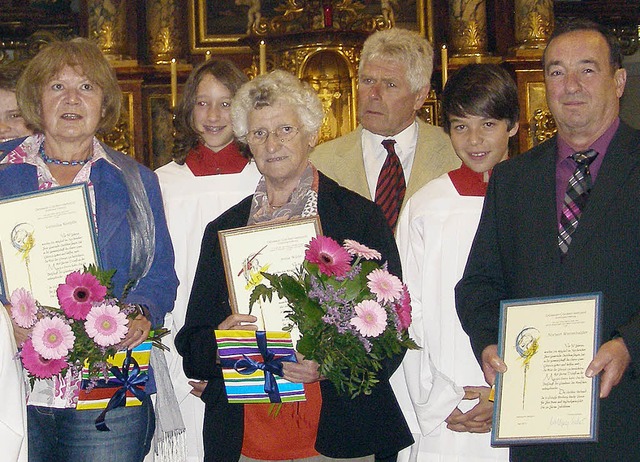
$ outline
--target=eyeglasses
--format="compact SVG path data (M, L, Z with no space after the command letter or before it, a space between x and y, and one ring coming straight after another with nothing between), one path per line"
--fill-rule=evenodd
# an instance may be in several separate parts
M299 128L289 125L282 125L271 131L263 128L247 132L247 143L255 145L260 145L264 144L271 134L275 135L279 140L283 144L289 141L297 135L299 131Z

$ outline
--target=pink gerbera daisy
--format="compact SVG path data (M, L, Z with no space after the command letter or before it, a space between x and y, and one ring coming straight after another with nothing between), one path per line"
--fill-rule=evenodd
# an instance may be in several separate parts
M328 237L323 236L319 236L312 239L310 243L306 246L305 259L312 263L318 264L320 272L329 276L336 276L341 277L345 275L350 268L351 255L334 240Z
M399 278L382 269L376 269L367 275L368 282L367 285L372 292L375 295L378 302L393 301L400 298L402 294L403 285Z
M345 239L343 245L349 254L362 258L369 260L381 260L381 254L377 250L371 249L364 245L354 240Z
M31 338L35 349L44 359L60 359L66 356L73 347L75 340L75 336L71 328L66 322L56 316L49 318L44 318L40 320L34 325Z
M100 284L97 278L89 273L82 273L78 271L69 274L65 280L65 284L60 284L57 289L57 296L61 306L67 316L77 320L84 320L92 306L92 302L101 302L104 298L106 294L106 288Z
M60 373L67 365L66 361L62 359L44 359L35 349L31 339L27 339L23 345L20 354L23 366L32 376L43 379L50 378Z
M85 327L87 333L99 346L108 347L117 344L125 337L127 330L127 317L117 306L105 303L93 307L87 316Z
M403 290L402 295L398 303L394 305L398 318L399 323L399 327L403 330L407 329L410 326L412 318L411 315L411 302L410 295L406 287L403 283Z
M11 310L11 314L17 325L24 328L30 328L36 322L38 309L36 303L36 301L30 292L23 288L15 289L10 298Z
M365 300L355 306L356 316L351 319L350 322L364 337L376 337L383 333L386 327L387 313L378 303L372 300Z

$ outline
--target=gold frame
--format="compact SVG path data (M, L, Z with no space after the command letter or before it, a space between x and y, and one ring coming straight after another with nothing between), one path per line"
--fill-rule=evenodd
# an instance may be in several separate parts
M213 0L189 0L189 26L191 53L203 54L211 48L215 48L217 53L249 53L250 49L248 46L240 45L240 40L246 36L246 33L234 34L207 34L206 11L207 1Z
M312 238L322 235L321 221L317 215L309 218L303 218L281 222L253 225L218 231L218 237L221 250L231 309L232 313L252 314L250 303L251 290L262 280L261 272L292 272L298 269L304 260L304 246L310 242ZM258 308L261 314L253 312L258 318L257 324L260 330L281 330L276 327L287 324L281 308L286 300L275 297L270 301L263 301ZM258 256L264 257L265 248L268 264L259 269Z
M399 23L397 22L393 26L413 30L420 33L420 35L426 38L433 44L433 33L431 7L432 9L432 0L416 0L416 13L415 24L406 22ZM429 17L429 22L427 25L426 18Z
M207 2L218 1L223 0L189 0L189 28L191 52L197 54L204 54L208 50L215 48L216 53L250 53L251 51L249 46L241 44L242 40L247 37L247 33L227 34L210 34L207 30L207 20L206 18ZM433 29L431 9L432 9L432 0L415 0L416 4L416 12L415 25L412 23L399 23L398 26L414 30L418 32L424 37L433 42Z

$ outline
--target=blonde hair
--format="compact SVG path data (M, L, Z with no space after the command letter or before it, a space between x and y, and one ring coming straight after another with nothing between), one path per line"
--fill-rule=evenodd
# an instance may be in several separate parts
M37 131L43 132L42 97L44 86L52 79L66 66L80 69L86 78L102 89L103 94L102 117L97 128L98 132L108 132L114 127L120 115L122 95L114 70L96 45L85 38L76 38L65 42L60 41L52 42L38 53L28 64L17 83L16 92L19 107L26 122Z

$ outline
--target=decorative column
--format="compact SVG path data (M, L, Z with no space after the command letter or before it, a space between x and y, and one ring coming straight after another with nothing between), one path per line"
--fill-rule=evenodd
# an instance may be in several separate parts
M553 0L515 0L515 35L516 43L515 52L516 56L541 56L548 40L554 28Z
M179 63L184 57L185 49L184 45L187 41L183 33L186 27L182 27L184 23L183 17L185 10L182 0L149 0L147 3L147 14L146 18L147 34L149 46L149 59L154 64L169 64L174 57Z
M87 0L88 20L89 37L96 42L99 47L106 57L111 60L120 61L130 60L132 58L128 55L127 40L128 35L126 26L127 24L127 0Z
M451 60L457 57L475 57L487 55L487 37L486 4L486 0L449 0L450 36L450 50L452 51Z

